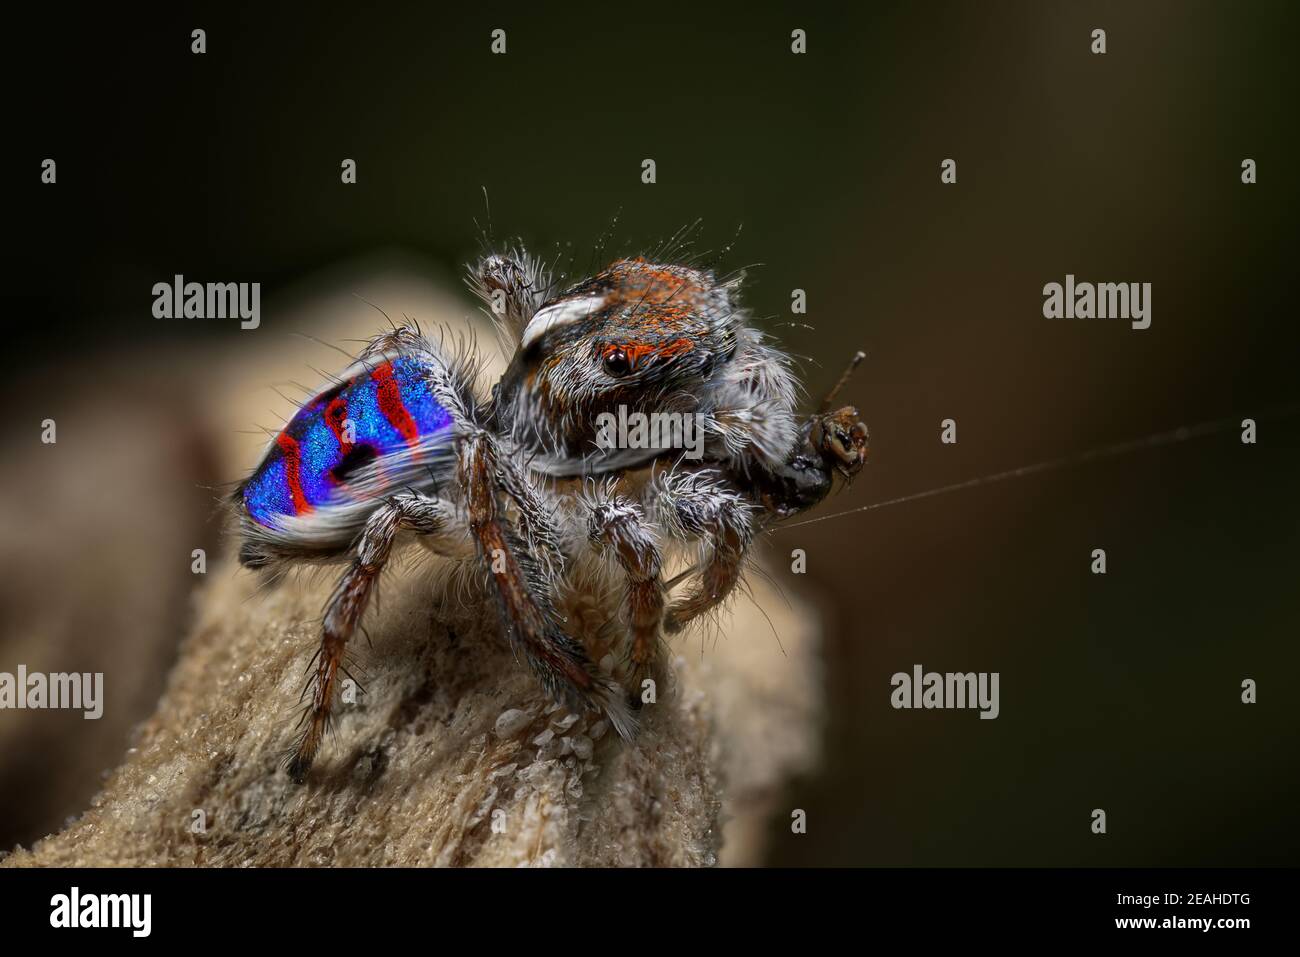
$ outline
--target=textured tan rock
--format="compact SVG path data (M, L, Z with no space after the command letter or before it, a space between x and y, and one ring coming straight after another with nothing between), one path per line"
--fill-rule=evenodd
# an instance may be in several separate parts
M437 561L424 556L388 574L364 624L374 647L354 639L364 694L340 708L336 732L304 787L293 784L279 767L283 753L292 744L298 697L317 638L318 619L335 571L328 568L268 590L228 559L215 563L196 597L195 619L155 713L137 730L128 753L84 814L64 831L6 857L6 866L59 865L381 866L386 865L695 865L760 863L763 832L785 779L815 762L819 729L816 625L810 609L753 576L753 599L742 595L718 625L676 639L672 689L643 710L644 727L635 744L625 744L594 715L571 716L548 701L498 633L495 608ZM570 627L600 660L610 648L613 601L597 602L579 582L566 604ZM338 291L303 304L304 313L337 313L347 301ZM346 335L363 337L376 327L368 309L354 309ZM392 292L384 302L396 316L405 310ZM286 353L284 367L295 375L302 359ZM213 372L243 382L229 363Z
M62 833L7 858L6 865L698 865L718 862L727 814L741 824L726 860L751 864L760 850L753 836L781 778L810 755L812 724L805 705L812 669L810 631L792 614L776 616L788 657L781 654L759 612L740 608L725 637L700 654L677 656L675 691L643 710L646 727L629 747L591 715L572 717L549 703L491 626L495 612L475 602L436 602L427 572L415 570L389 581L382 611L366 622L374 646L365 653L359 704L342 706L336 736L305 786L295 786L277 766L291 740L296 698L327 582L256 595L257 581L245 572L220 574L201 595L198 619L156 713L139 731L134 746L83 817ZM569 618L599 654L601 614L581 596ZM205 815L206 833L193 833L196 810ZM763 673L788 680L755 681Z

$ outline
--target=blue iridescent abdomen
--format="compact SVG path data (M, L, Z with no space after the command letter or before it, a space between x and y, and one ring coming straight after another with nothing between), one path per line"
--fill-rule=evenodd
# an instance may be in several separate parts
M453 418L431 393L422 363L416 355L402 355L362 371L306 403L279 434L264 460L242 488L242 500L250 516L263 526L274 527L279 517L298 516L349 498L348 480L374 461L390 455L423 448L431 438L451 431Z

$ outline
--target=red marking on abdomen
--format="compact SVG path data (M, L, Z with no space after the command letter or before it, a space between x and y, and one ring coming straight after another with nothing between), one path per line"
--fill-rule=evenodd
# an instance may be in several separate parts
M311 506L307 501L302 490L301 475L301 454L297 441L286 432L281 432L276 439L277 444L281 451L284 464L285 480L290 492L295 515L311 510Z
M414 444L419 438L418 427L405 404L399 383L394 376L390 362L385 362L374 370L370 375L376 384L378 404L387 421L402 435L408 445Z
M340 396L331 400L325 410L324 417L326 423L335 436L339 444L340 451L345 454L351 450L353 443L346 438L344 432L344 424L347 418L347 401Z

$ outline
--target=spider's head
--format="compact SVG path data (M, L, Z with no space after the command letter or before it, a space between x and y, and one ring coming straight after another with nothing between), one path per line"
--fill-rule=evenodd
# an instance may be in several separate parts
M540 388L563 402L581 402L596 398L686 388L702 380L735 349L733 312L727 290L711 273L685 266L654 264L638 258L621 260L543 304L524 326L521 337L520 359Z
M685 266L655 264L639 258L618 260L601 272L541 304L523 326L519 348L497 396L513 410L516 429L529 415L544 421L521 424L537 432L545 428L571 446L582 441L583 420L621 406L634 411L689 411L716 371L736 353L737 322L727 283L719 282L710 272Z

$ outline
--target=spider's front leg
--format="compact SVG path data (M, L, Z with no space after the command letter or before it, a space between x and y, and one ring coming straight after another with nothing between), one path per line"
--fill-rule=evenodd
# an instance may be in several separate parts
M369 602L374 585L390 555L394 539L401 529L410 529L422 535L436 535L446 530L452 518L449 507L443 502L413 493L400 493L391 497L370 516L356 544L354 558L331 595L323 619L321 645L315 660L315 669L308 686L312 700L303 717L304 727L296 749L287 766L290 776L299 783L303 781L314 760L324 735L330 724L337 673L342 668L346 644L354 632Z
M669 607L664 621L666 630L672 633L679 631L697 616L710 610L725 600L740 579L745 557L753 537L752 509L737 493L726 486L718 474L710 472L680 473L669 472L660 476L656 499L665 521L688 536L704 538L707 542L707 554L698 574L695 590Z
M662 647L660 631L664 610L664 588L660 578L662 563L659 548L639 506L621 496L611 495L588 501L588 536L593 545L608 552L625 575L624 600L624 623L630 636L629 657L632 667L631 681L634 688L639 687L643 678L661 673Z
M533 671L553 698L564 699L583 709L603 711L620 735L629 740L636 731L623 691L595 667L581 644L563 631L556 621L546 563L530 554L519 534L501 514L497 496L515 483L504 479L512 470L491 434L476 430L458 439L458 478L464 492L470 528L481 561L488 570L498 601L503 625L512 644L525 654ZM533 515L530 524L537 528L539 516Z

